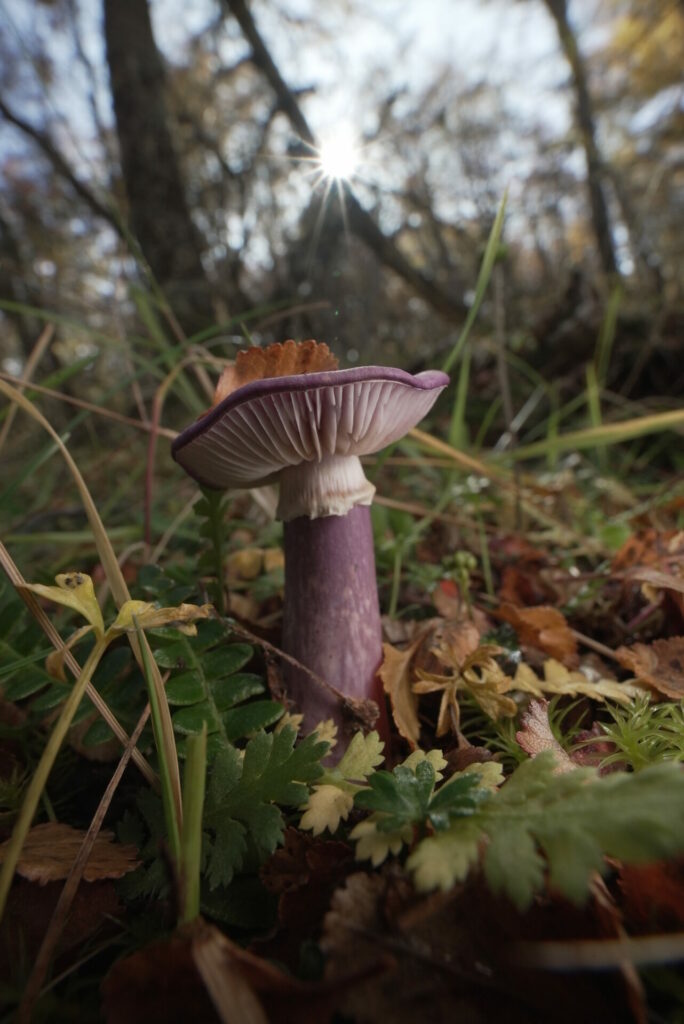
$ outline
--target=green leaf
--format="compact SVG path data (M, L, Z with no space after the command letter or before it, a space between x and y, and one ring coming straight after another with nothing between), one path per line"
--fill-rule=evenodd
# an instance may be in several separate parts
M228 885L232 880L236 871L242 865L247 848L246 839L246 828L241 822L229 817L225 817L217 823L215 840L212 846L206 875L210 888L213 889L220 885Z
M487 796L479 786L478 779L475 775L462 774L442 786L434 797L435 769L428 759L416 762L414 770L405 765L399 765L391 772L376 772L368 778L369 787L356 794L355 806L376 812L378 831L394 832L410 824L422 826L428 821L438 830L447 828L453 818L473 813L479 801Z
M417 764L415 772L403 765L396 767L393 772L379 771L369 777L369 788L358 793L355 798L356 807L382 813L382 818L378 820L379 831L394 831L409 823L423 823L427 817L429 804L435 780L435 772L429 761L422 761Z
M219 712L225 711L253 696L263 693L265 688L263 682L259 676L249 673L237 673L226 678L211 680L211 691L216 707Z
M108 725L101 719L97 719L89 728L86 732L81 741L83 747L94 747L100 745L109 741L113 738L114 734Z
M20 700L32 695L43 688L51 681L47 673L36 667L29 667L21 670L17 677L7 684L4 688L3 695L6 701L12 702Z
M32 702L31 708L33 712L41 714L54 708L63 702L67 697L71 691L71 687L61 683L53 683L49 688Z
M265 701L256 701L226 712L223 717L223 723L227 739L233 741L245 736L248 736L277 722L284 712L283 706L279 702L263 700Z
M202 666L206 676L216 679L230 675L242 668L251 658L254 653L250 645L238 643L220 647L202 655Z
M187 734L201 732L202 726L206 723L208 733L216 732L221 727L213 706L205 701L189 707L184 707L173 715L173 726L176 731Z
M168 702L172 705L187 705L196 704L204 699L204 687L201 679L194 670L190 670L173 677L168 682L165 689Z
M546 751L520 765L501 789L492 793L468 818L456 817L446 831L422 841L407 862L419 889L447 888L463 877L464 855L480 843L485 847L484 872L491 889L507 894L520 909L525 909L544 885L548 875L550 887L578 904L586 897L593 872L604 870L604 857L613 857L629 863L677 855L684 851L684 772L670 761L649 766L637 774L618 772L601 778L591 769L577 769L561 775L554 774L554 753Z
M317 779L322 773L320 760L327 750L327 744L317 742L314 736L308 737L295 747L296 732L287 726L278 734L260 732L249 741L242 758L237 750L228 748L218 755L211 770L205 806L205 826L216 835L210 860L212 866L214 857L222 858L211 870L213 879L227 877L229 870L234 872L242 869L245 857L251 848L258 862L263 862L281 840L284 827L283 817L279 805L298 806L307 797L307 782ZM217 853L221 836L244 834L244 845L235 840L230 852ZM243 833L231 823L243 826Z
M160 668L171 669L185 666L185 659L186 653L185 640L181 639L173 642L163 647L155 649L153 653L154 660Z

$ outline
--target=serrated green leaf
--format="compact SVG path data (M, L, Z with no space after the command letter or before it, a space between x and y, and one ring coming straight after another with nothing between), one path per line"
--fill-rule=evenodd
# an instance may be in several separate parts
M237 673L226 678L212 680L210 685L211 691L217 710L223 712L252 697L263 693L265 688L262 679L255 674L247 673Z
M490 887L494 893L505 892L521 910L529 906L535 893L541 890L544 880L545 864L529 831L522 825L511 824L499 833L495 829L486 851L484 865L485 876Z
M379 813L378 828L382 831L394 831L410 823L423 823L427 816L430 797L434 785L435 775L434 769L429 761L421 761L416 765L415 774L411 769L401 765L395 768L393 772L377 771L368 778L369 788L356 794L355 803L357 807Z
M456 819L445 832L422 841L408 862L409 869L422 872L416 882L420 888L441 887L461 876L457 863L451 876L448 861L451 846L457 855L464 837L477 835L485 847L484 872L492 890L506 894L523 910L543 887L548 873L551 887L577 903L586 897L593 872L603 870L606 855L630 862L666 857L684 852L684 774L678 766L667 762L647 767L640 774L616 773L600 778L592 769L581 769L555 776L553 753L546 752L521 764L501 789L492 793L468 820Z
M230 710L223 715L223 725L227 739L232 742L242 737L248 736L277 722L284 712L283 705L277 702L265 700L252 702L241 707Z
M246 840L246 829L243 824L230 817L220 819L216 827L216 836L211 848L208 862L207 877L210 888L214 889L220 885L228 885L232 880L235 873L242 865L247 847Z
M174 729L181 733L188 734L200 732L205 723L209 734L216 732L220 729L220 724L213 706L205 701L188 707L184 707L174 713L172 720Z

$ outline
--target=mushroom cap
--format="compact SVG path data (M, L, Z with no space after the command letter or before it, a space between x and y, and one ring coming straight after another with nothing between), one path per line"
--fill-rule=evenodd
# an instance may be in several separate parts
M177 437L172 444L172 456L195 480L212 489L252 488L276 482L283 469L306 462L319 462L328 455L364 455L375 453L403 436L425 416L450 379L441 371L426 371L413 375L399 369L371 366L262 379L240 386Z

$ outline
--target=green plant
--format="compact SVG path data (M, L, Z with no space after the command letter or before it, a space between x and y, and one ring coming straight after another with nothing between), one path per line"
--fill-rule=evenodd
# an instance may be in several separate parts
M587 739L581 745L593 744L604 739L614 745L615 750L603 758L600 763L601 769L617 763L638 772L650 765L665 761L684 762L684 703L670 703L652 704L648 696L641 696L630 707L607 706L613 722L599 722L603 736Z

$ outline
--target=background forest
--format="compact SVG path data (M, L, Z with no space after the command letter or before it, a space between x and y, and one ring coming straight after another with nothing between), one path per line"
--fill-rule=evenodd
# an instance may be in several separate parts
M3 370L17 374L35 343L37 319L51 311L67 318L48 357L61 366L90 355L78 393L96 395L103 381L124 370L123 353L101 348L89 328L121 336L142 317L140 291L162 304L185 336L224 324L232 341L237 318L248 314L255 342L313 336L327 341L343 360L423 367L449 350L468 310L483 249L505 188L510 195L499 286L511 351L566 382L592 351L611 290L621 284L614 384L624 398L673 393L681 379L674 338L682 307L682 66L684 11L678 0L455 0L300 3L194 2L127 0L4 0L0 18L0 291ZM347 155L346 178L336 184L320 170L320 149ZM483 362L491 349L492 303L476 353Z

